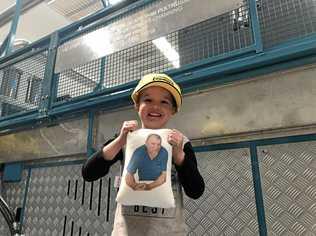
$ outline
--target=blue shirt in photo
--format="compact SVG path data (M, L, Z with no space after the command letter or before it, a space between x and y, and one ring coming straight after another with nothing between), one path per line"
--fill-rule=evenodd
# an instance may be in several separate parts
M157 156L152 160L150 158L147 151L146 146L147 145L143 145L141 146L135 150L127 167L127 171L131 174L135 174L138 169L138 174L140 182L141 181L153 181L157 179L161 174L162 171L166 171L167 168L168 154L167 150L163 147L161 147L159 152Z

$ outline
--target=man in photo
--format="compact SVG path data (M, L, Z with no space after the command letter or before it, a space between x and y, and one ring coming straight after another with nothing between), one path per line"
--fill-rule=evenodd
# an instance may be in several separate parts
M146 140L146 143L135 150L127 167L127 172L125 180L126 180L126 184L134 190L138 191L143 190L150 190L159 186L166 182L166 173L168 157L168 153L166 149L161 146L161 137L156 134L149 134ZM149 183L140 182L136 182L134 174L135 174L137 170L139 181L153 181Z

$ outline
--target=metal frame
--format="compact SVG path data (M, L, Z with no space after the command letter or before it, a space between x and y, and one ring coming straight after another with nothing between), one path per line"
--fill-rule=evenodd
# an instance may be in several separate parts
M124 1L117 5L108 7L79 21L67 26L40 40L1 59L0 60L0 69L17 62L48 48L48 61L46 65L43 84L42 99L38 111L24 112L0 118L0 132L4 133L16 131L20 126L34 125L67 115L94 110L99 108L110 109L130 105L129 95L137 81L131 82L111 88L100 91L104 77L105 58L101 58L101 77L98 85L92 93L74 99L70 101L59 104L52 103L56 97L56 81L58 80L54 73L54 67L56 58L57 48L65 41L94 29L113 19L152 2L155 0L128 1ZM198 61L189 65L184 66L179 69L166 71L166 73L174 77L177 82L181 85L185 93L209 86L224 84L229 82L241 80L260 75L282 70L316 62L316 34L292 41L267 50L263 51L261 34L259 26L256 0L249 0L249 7L252 29L253 45L221 55ZM114 13L111 17L107 17L110 13Z
M265 217L263 197L262 190L259 165L257 154L257 146L275 145L282 144L303 142L310 141L316 141L316 134L309 134L307 135L300 135L284 137L264 139L249 141L238 142L236 143L219 144L203 146L196 147L194 148L195 152L203 152L233 149L247 148L250 150L250 154L253 180L255 195L256 206L257 212L257 216L259 231L260 236L266 236L267 234L266 218Z
M250 151L251 164L253 180L257 213L257 217L260 236L266 236L267 234L266 220L264 210L264 204L263 199L261 182L260 175L259 163L257 159L257 147L262 146L283 144L303 142L310 141L316 141L316 132L315 134L299 135L283 137L271 138L229 143L222 144L218 144L194 147L194 150L196 153L201 152L205 152L222 150L233 149L248 148ZM72 160L68 161L63 161L53 162L41 164L34 164L24 165L23 168L28 171L26 182L21 217L21 226L23 225L23 221L28 191L29 183L31 176L32 169L37 168L42 168L59 166L72 165L76 165L81 164L86 160ZM91 121L89 121L89 131L93 126L93 114L91 114ZM88 139L92 142L93 140L92 135L88 135Z
M13 20L11 24L11 26L10 31L8 35L8 39L5 52L5 55L7 55L11 53L13 44L15 39L16 33L17 28L19 19L22 6L22 0L16 0L15 12Z

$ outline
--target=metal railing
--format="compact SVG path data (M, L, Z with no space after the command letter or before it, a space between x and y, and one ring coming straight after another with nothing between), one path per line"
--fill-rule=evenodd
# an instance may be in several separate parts
M10 231L11 236L17 236L22 235L21 232L20 223L19 225L19 220L16 219L20 217L19 216L15 216L13 212L12 212L7 204L1 196L0 197L0 211L5 220Z
M66 69L59 71L55 70L57 54L66 47L70 48L76 46L79 40L83 39L93 33L104 30L107 26L119 21L125 17L140 13L157 1L142 1L132 1L133 4L122 3L115 9L107 9L64 28L0 60L0 130L12 129L18 125L41 123L43 119L47 120L63 114L86 110L109 103L109 107L118 106L123 96L127 97L131 89L142 75L152 72L166 72L180 78L178 82L184 87L189 86L196 86L201 80L195 80L192 71L214 67L214 71L223 63L233 61L237 58L258 55L262 52L266 52L284 44L290 44L295 45L296 40L316 40L316 1L304 0L291 0L287 1L269 0L242 0L240 6L221 14L200 22L169 33L163 37L178 54L176 58L169 58L160 50L156 40L161 38L148 40ZM190 77L190 83L184 81L183 77ZM204 78L215 75L202 73Z

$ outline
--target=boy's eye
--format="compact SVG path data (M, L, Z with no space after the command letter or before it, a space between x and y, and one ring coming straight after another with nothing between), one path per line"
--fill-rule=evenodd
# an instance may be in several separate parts
M170 101L166 100L163 100L162 103L165 104L169 104L167 105L171 104Z
M150 102L153 101L149 98L146 98L142 101L146 102Z

